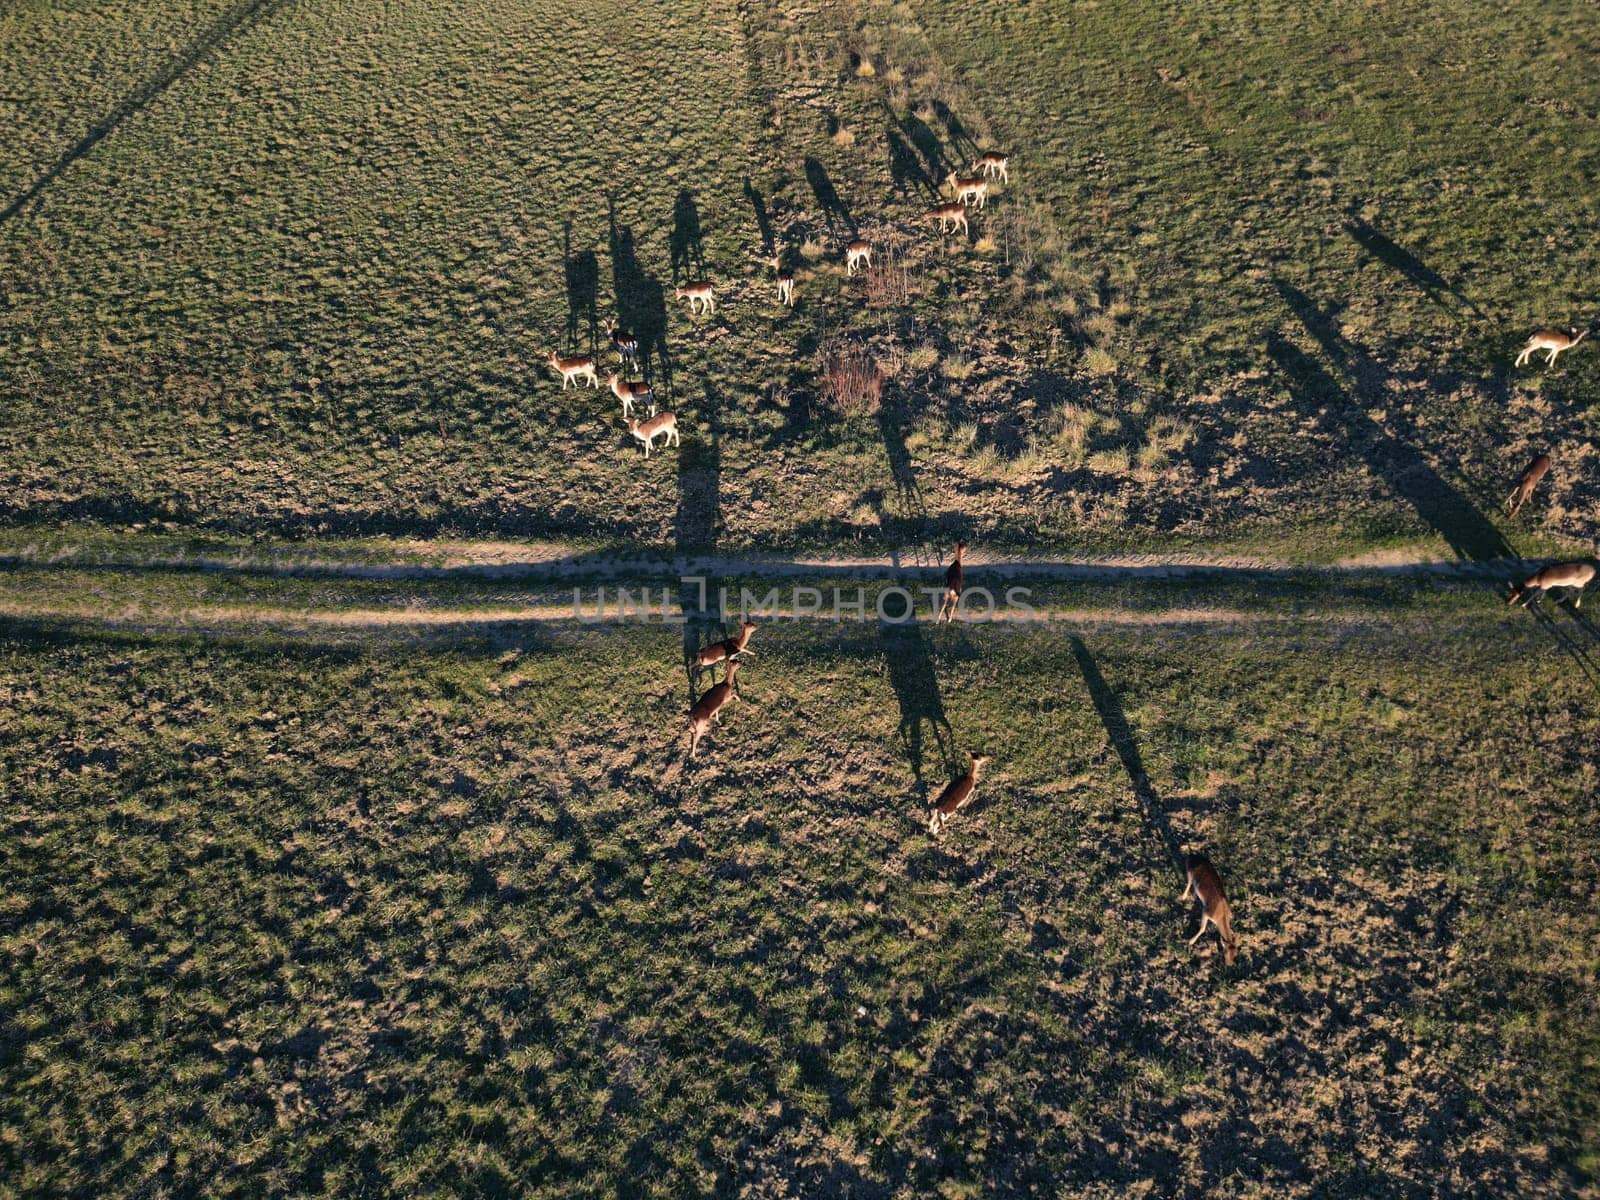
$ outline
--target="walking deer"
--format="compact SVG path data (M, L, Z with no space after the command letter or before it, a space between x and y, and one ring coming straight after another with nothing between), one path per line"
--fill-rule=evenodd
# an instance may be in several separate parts
M715 300L713 283L707 281L696 281L674 288L675 299L688 299L691 313L715 313Z
M612 346L619 354L626 365L636 365L638 354L638 340L632 333L621 327L613 327L610 331L610 335Z
M989 179L983 176L962 177L953 171L947 176L956 201L964 204L970 203L981 210L985 205L989 187Z
M1538 484L1551 467L1551 457L1546 454L1540 454L1530 464L1523 473L1517 486L1508 498L1508 516L1514 518L1530 497Z
M991 179L997 176L1004 182L1009 183L1008 165L1009 155L995 151L991 151L983 154L974 165L975 172Z
M970 234L966 206L958 202L939 205L927 211L926 216L929 220L939 220L941 235L957 228Z
M1238 939L1231 926L1231 908L1225 896L1220 875L1204 855L1194 854L1189 857L1186 886L1181 899L1186 899L1192 890L1203 906L1199 931L1187 944L1192 947L1203 935L1208 923L1216 928L1223 945L1226 965L1232 965L1236 958Z
M863 239L857 239L850 242L846 247L847 265L847 275L853 275L859 267L870 268L872 264L872 249L870 243Z
M779 303L792 307L794 303L793 294L794 290L795 276L793 270L779 270L777 277Z
M953 622L964 586L964 573L963 556L965 548L964 542L957 542L953 560L946 572L946 585L935 624L947 618Z
M583 379L587 379L593 387L598 388L598 379L593 358L588 355L581 355L570 358L561 358L552 350L548 357L548 364L562 375L564 392L570 382L575 386Z
M707 645L698 652L689 665L691 677L696 679L703 672L714 667L716 663L721 662L727 665L739 660L746 656L754 656L754 652L747 649L751 637L759 626L747 621L742 624L740 632L733 637Z
M726 675L722 682L707 690L691 707L688 718L690 740L688 757L694 758L699 743L722 708L735 696L734 676L742 664L737 660L730 660L727 665Z
M1535 351L1543 350L1548 352L1546 366L1552 365L1558 354L1574 347L1586 337L1589 331L1585 329L1581 334L1576 327L1570 327L1567 332L1550 329L1540 329L1531 334L1517 358L1514 365L1519 367L1524 365Z
M1507 605L1528 604L1538 601L1543 592L1559 588L1572 589L1575 593L1575 608L1580 608L1583 589L1595 578L1596 568L1591 562L1573 561L1549 565L1541 569L1523 583L1514 586Z
M948 785L932 806L928 821L929 835L937 836L954 815L971 801L981 770L990 760L989 756L969 753L969 767L967 771Z
M626 422L631 435L641 442L644 448L644 457L648 460L655 436L665 436L664 445L679 446L680 442L675 414L668 412L652 415L643 422L630 418Z
M643 402L649 404L649 415L653 417L656 413L653 392L648 383L623 380L615 373L610 373L607 384L622 404L624 420L630 417L637 403Z

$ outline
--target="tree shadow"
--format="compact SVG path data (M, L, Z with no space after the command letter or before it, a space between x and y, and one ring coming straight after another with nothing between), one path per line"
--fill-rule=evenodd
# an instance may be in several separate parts
M762 243L764 256L770 259L777 254L777 244L775 230L762 192L755 188L747 176L743 188L744 196L751 205Z
M586 322L588 329L588 352L594 353L598 345L599 319L598 310L599 269L597 255L591 250L585 250L574 256L571 247L571 221L564 223L564 251L563 258L568 310L566 330L566 343L568 348L576 348L580 326Z
M646 273L639 262L631 226L617 226L614 199L608 197L609 249L612 262L614 286L619 323L633 333L638 342L638 362L645 379L650 381L653 371L660 371L664 394L671 394L671 360L666 340L667 311L664 287L658 279Z
M1464 561L1486 561L1517 556L1503 534L1471 501L1429 464L1421 452L1397 438L1369 416L1359 400L1316 360L1274 331L1267 339L1267 351L1282 372L1295 404L1332 436L1359 452L1371 471L1414 508L1420 518ZM1340 370L1366 387L1380 390L1390 373L1341 334L1332 318L1301 291L1280 280L1275 282L1280 295Z
M817 158L808 156L805 160L804 167L806 177L831 233L838 237L839 226L843 224L853 239L858 233L858 227L852 215L835 188L824 165Z
M1116 694L1104 678L1094 659L1081 639L1074 634L1070 639L1073 652L1101 722L1129 777L1147 826L1161 843L1175 870L1181 875L1187 871L1182 849L1168 822L1161 802L1147 776L1137 742Z
M913 619L901 623L879 622L879 637L891 684L900 708L899 736L905 753L919 783L924 783L925 725L931 735L944 774L935 774L939 784L959 773L952 731L943 706L941 691L930 652L919 621Z
M1479 319L1485 318L1482 310L1455 285L1361 217L1355 216L1346 220L1345 229L1349 236L1378 261L1398 272L1420 289L1437 305L1459 320L1465 316L1459 309L1463 308Z
M235 34L269 18L286 4L287 0L246 0L228 9L209 25L194 42L173 58L157 73L138 86L41 174L38 179L0 211L0 224L9 220L35 199L63 173L127 120L138 113Z
M671 268L674 284L705 278L702 228L697 206L689 190L680 190L674 206L673 226L670 238Z
M715 553L719 532L721 495L721 444L723 432L722 400L712 382L704 380L702 414L706 437L687 440L678 451L678 498L674 529L674 544L680 560ZM722 635L727 617L720 599L725 580L718 576L698 575L699 583L686 580L680 586L680 605L685 617L683 632L684 650L686 658L707 641Z

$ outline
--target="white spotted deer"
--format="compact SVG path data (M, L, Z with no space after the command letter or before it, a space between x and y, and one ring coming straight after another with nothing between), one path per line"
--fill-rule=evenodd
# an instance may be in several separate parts
M735 696L734 677L742 664L737 660L730 660L723 681L715 685L694 702L688 716L690 742L687 757L694 758L700 742L721 710Z
M984 208L989 188L989 179L981 175L977 176L963 177L952 171L948 177L956 202L972 205L980 210Z
M598 388L598 379L593 357L588 355L580 355L570 358L562 358L552 351L548 355L548 365L562 375L563 385L562 391L566 390L569 383L578 386L580 380L587 379L592 387Z
M631 416L637 403L648 404L650 417L655 415L655 406L653 392L648 383L625 380L615 373L610 373L608 380L609 388L622 404L623 415L625 420Z
M1553 464L1549 454L1539 454L1530 464L1523 473L1516 488L1512 492L1507 501L1508 517L1514 518L1529 499L1537 486Z
M707 313L714 314L716 307L713 283L701 280L692 282L674 289L675 298L681 300L688 299L691 314Z
M747 656L754 657L754 651L748 650L748 643L758 626L747 621L742 624L740 632L733 637L711 643L700 650L690 662L689 667L691 678L697 679L702 672L713 668L719 662L727 666Z
M1186 886L1181 899L1186 899L1192 890L1203 906L1199 931L1188 943L1192 947L1205 933L1208 923L1216 928L1223 945L1226 966L1235 962L1239 940L1231 925L1231 908L1225 896L1220 875L1204 855L1194 854L1189 857Z
M967 771L949 784L939 796L930 810L927 827L930 835L937 836L952 817L971 801L982 769L990 760L989 756L969 753L969 766Z
M929 220L938 220L941 234L957 229L970 234L970 229L966 206L958 201L945 204L941 204L927 211L925 215Z
M1592 563L1581 561L1569 561L1546 566L1520 584L1514 586L1507 605L1521 604L1526 605L1536 602L1544 592L1558 588L1572 589L1575 594L1574 607L1580 609L1583 590L1595 577L1596 569Z
M1546 366L1552 365L1558 354L1573 348L1588 335L1587 329L1581 332L1575 327L1571 327L1566 332L1550 329L1540 329L1531 334L1514 363L1518 367L1523 366L1535 351L1547 351Z
M633 437L641 442L644 448L644 457L648 459L655 437L664 436L664 445L679 446L680 442L675 414L668 412L651 415L643 422L630 418L626 420L628 428Z

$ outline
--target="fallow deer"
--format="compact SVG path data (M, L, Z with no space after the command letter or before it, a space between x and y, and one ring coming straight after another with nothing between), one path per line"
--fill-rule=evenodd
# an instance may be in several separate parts
M561 358L552 350L548 357L548 364L562 375L564 392L570 382L576 386L580 380L587 379L593 387L598 388L598 380L593 357L588 355L581 355L570 358Z
M794 290L795 276L793 270L783 269L777 273L778 296L781 304L793 307L794 301L793 294Z
M958 542L955 548L953 560L946 572L946 586L942 599L936 623L947 618L952 622L957 611L964 586L964 573L963 556L965 548L964 542Z
M1580 333L1576 327L1570 327L1567 332L1550 329L1540 329L1531 334L1517 358L1514 365L1519 367L1525 364L1535 351L1543 350L1548 352L1546 366L1552 365L1558 354L1571 349L1584 339L1588 333L1587 329Z
M1508 516L1514 518L1530 497L1537 486L1551 466L1551 457L1546 454L1540 454L1530 464L1523 473L1517 486L1508 498Z
M621 327L613 327L610 331L611 344L627 365L636 365L638 354L638 340L632 333Z
M1595 578L1596 568L1591 562L1573 561L1549 565L1541 569L1523 583L1514 586L1508 605L1514 605L1520 602L1525 605L1537 601L1543 592L1559 588L1566 588L1575 590L1575 608L1581 607L1582 590Z
M736 694L734 688L734 677L742 664L737 660L730 660L723 681L708 689L692 706L688 716L690 740L688 757L693 758L699 743L720 711Z
M754 656L754 652L747 649L749 640L758 626L747 621L742 624L740 632L733 637L710 644L700 650L689 664L690 676L696 679L703 672L714 667L716 663L730 664L747 656Z
M675 299L688 299L691 313L715 313L715 300L713 283L707 281L696 281L674 288Z
M631 435L643 444L645 458L648 459L655 436L665 436L665 445L678 446L680 442L675 414L666 412L653 415L643 422L629 418L626 422Z
M999 177L1003 182L1009 183L1008 165L1009 155L995 151L991 151L983 154L974 165L975 172L989 178Z
M970 227L968 223L966 206L958 202L941 204L927 211L926 218L939 221L941 234L948 232L957 227L964 232L970 233Z
M985 205L989 187L989 180L983 176L962 177L953 171L947 176L956 201L964 204L970 203L981 210Z
M637 403L646 403L649 407L649 415L653 417L655 413L655 404L652 390L648 384L621 379L616 373L610 373L607 384L622 404L624 420L630 417Z
M1182 898L1186 900L1192 890L1202 904L1202 912L1199 932L1187 943L1192 947L1205 932L1208 923L1216 928L1223 945L1226 965L1232 965L1236 958L1238 939L1231 926L1231 909L1224 893L1220 875L1204 855L1194 854L1189 857L1186 886Z
M863 239L858 238L850 242L846 247L847 265L847 275L854 275L858 267L870 268L872 264L872 249L870 243Z
M977 755L969 752L969 768L965 773L950 783L934 803L929 815L928 828L930 835L937 836L954 815L971 801L981 771L990 759L988 755Z

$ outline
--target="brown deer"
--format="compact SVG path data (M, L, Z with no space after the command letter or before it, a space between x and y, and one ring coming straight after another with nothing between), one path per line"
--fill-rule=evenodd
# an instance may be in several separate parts
M715 314L715 300L713 283L706 281L695 281L675 288L674 293L676 299L687 299L690 303L691 314L703 312Z
M735 659L727 663L725 678L705 692L692 706L688 716L690 740L688 757L693 758L699 743L722 708L735 697L734 678L741 665L740 661Z
M1596 568L1591 562L1573 561L1549 565L1541 569L1523 583L1514 586L1508 605L1516 605L1519 601L1526 605L1537 601L1543 592L1557 588L1569 588L1575 591L1575 608L1580 608L1583 589L1595 578Z
M710 644L700 650L689 664L691 677L696 678L704 671L713 668L716 663L730 664L746 655L754 657L754 652L747 649L749 640L758 626L746 620L736 636Z
M946 572L946 585L935 624L947 618L953 622L964 586L964 573L963 556L966 544L958 541L955 548L953 560Z
M610 373L608 380L608 385L616 397L621 400L624 420L630 417L637 403L643 402L649 405L649 415L653 417L656 413L653 392L648 383L623 380L615 373Z
M983 176L962 177L952 170L947 178L951 186L956 201L965 204L970 203L979 209L984 208L989 188L989 179Z
M594 388L598 388L598 380L593 357L586 355L581 355L570 358L561 358L552 350L547 357L548 364L562 375L564 392L570 382L577 387L579 381L586 378Z
M793 271L789 269L782 269L777 273L778 295L781 304L792 307L794 303L793 293L794 293L795 276Z
M858 268L870 268L872 264L872 249L870 243L863 239L858 238L850 242L846 247L847 269L847 275L854 275Z
M655 437L664 436L664 445L677 446L681 444L678 432L675 414L668 412L656 414L652 404L652 415L643 422L630 418L625 419L631 435L641 442L644 448L644 457L648 459Z
M975 172L991 179L997 176L1004 182L1009 183L1008 165L1009 155L995 151L990 151L983 154L974 165Z
M1552 365L1558 354L1574 347L1588 335L1587 329L1580 333L1576 327L1570 327L1567 332L1550 329L1540 329L1531 334L1517 358L1514 365L1519 367L1525 364L1535 351L1543 350L1548 352L1546 366Z
M1538 484L1551 467L1551 457L1546 454L1539 454L1530 464L1523 473L1518 484L1508 499L1508 516L1514 518L1530 497Z
M929 835L937 836L954 815L971 801L981 770L990 760L989 756L969 753L969 767L967 771L948 785L935 802L930 812L928 826Z
M625 364L633 365L637 363L638 349L638 340L632 333L621 327L613 327L610 331L611 342L614 349L619 353Z
M941 235L958 228L970 234L966 206L958 202L939 205L927 211L926 216L929 220L939 220Z
M1192 889L1202 905L1200 929L1188 944L1192 947L1205 932L1208 923L1216 928L1223 945L1226 965L1232 965L1236 958L1238 939L1231 926L1231 908L1225 896L1220 875L1204 855L1194 854L1189 857L1186 886L1181 899L1187 899Z

